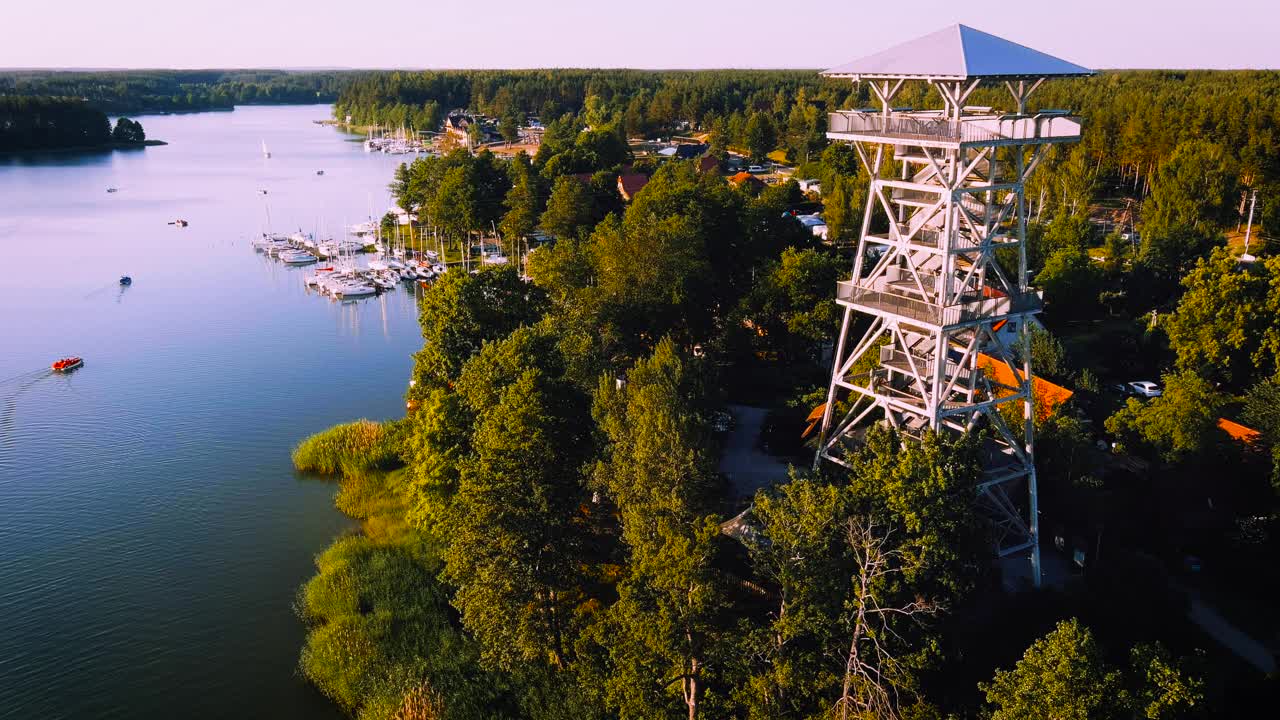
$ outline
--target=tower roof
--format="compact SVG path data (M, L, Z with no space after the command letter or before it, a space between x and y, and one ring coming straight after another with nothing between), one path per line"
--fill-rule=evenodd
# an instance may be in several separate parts
M961 24L956 24L851 62L824 71L822 75L834 77L883 78L922 78L959 79L985 77L1016 78L1038 78L1050 76L1075 76L1093 74L1092 70L1024 46Z

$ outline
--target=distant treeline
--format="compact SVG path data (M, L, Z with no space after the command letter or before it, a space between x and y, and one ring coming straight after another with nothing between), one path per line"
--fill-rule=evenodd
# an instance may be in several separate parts
M440 110L467 108L497 117L514 112L539 115L545 120L588 109L588 97L595 107L615 109L624 116L628 133L641 134L676 126L682 121L700 123L710 116L758 110L785 112L801 89L810 100L820 106L841 107L858 94L848 82L824 79L811 70L723 70L685 71L581 70L496 70L369 73L355 79L340 92L334 113L340 118L350 113L354 122L413 126L419 129L434 129Z
M111 114L229 109L238 104L291 104L332 102L337 98L339 89L357 74L350 72L293 72L277 70L125 70L121 71L14 71L0 74L0 95L75 97L88 101L92 106Z
M147 139L140 123L124 117L119 118L114 129L105 113L76 98L39 97L0 97L0 151L64 149L101 147L116 144L139 144Z
M738 148L757 158L767 149L783 149L794 163L817 157L825 146L826 111L872 105L867 85L827 79L807 70L636 71L632 70L487 70L479 71L380 72L360 74L343 87L335 104L335 117L355 122L435 131L448 109L466 108L506 120L537 114L545 122L571 114L581 125L617 124L627 136L663 136L698 129L710 132L713 146ZM1061 207L1080 213L1109 184L1143 198L1156 171L1182 144L1204 140L1222 151L1233 185L1259 189L1262 222L1275 234L1280 228L1280 71L1104 71L1092 77L1048 82L1033 95L1028 109L1068 108L1085 117L1083 142L1053 153L1029 190L1039 209ZM894 100L897 107L943 107L935 88L909 82ZM981 87L968 102L1009 110L1012 100L1003 86Z

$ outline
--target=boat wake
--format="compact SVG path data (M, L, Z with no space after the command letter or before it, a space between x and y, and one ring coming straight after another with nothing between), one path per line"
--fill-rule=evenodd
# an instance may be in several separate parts
M5 460L14 443L15 418L17 413L17 403L19 396L41 381L55 374L50 368L45 367L5 379L0 381L0 388L5 390L3 397L3 405L0 409L0 452L0 466L6 465ZM12 391L6 391L11 387Z

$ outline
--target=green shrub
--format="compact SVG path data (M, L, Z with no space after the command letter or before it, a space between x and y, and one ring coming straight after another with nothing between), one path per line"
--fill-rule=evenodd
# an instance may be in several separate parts
M297 610L310 629L300 660L300 670L320 690L349 712L359 712L361 717L380 716L396 707L405 691L429 675L444 690L457 688L459 678L473 674L475 653L469 642L452 626L447 597L436 579L440 564L415 543L380 544L361 534L342 537L316 559L319 573L299 590Z
M341 424L306 438L293 451L292 458L295 466L299 471L327 474L355 475L377 470L389 470L402 465L401 452L404 434L404 424L401 420L381 423L363 419L351 423Z

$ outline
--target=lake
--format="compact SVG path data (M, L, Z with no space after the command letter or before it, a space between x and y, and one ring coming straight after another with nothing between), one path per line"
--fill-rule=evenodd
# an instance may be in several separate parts
M244 107L231 112L139 117L149 135L170 145L127 151L0 158L0 548L0 717L337 717L339 713L295 672L304 630L291 608L296 590L313 572L313 556L352 524L332 508L333 484L295 474L288 453L301 438L340 421L400 416L412 353L421 345L412 290L402 289L344 305L305 291L306 268L289 268L252 251L248 240L270 224L272 230L341 233L344 226L385 213L393 168L408 157L365 153L351 135L310 121L330 117L329 106ZM84 356L85 366L64 376L47 371L52 360L70 354ZM178 217L190 221L186 229L167 224ZM132 275L132 287L117 284L121 274Z

